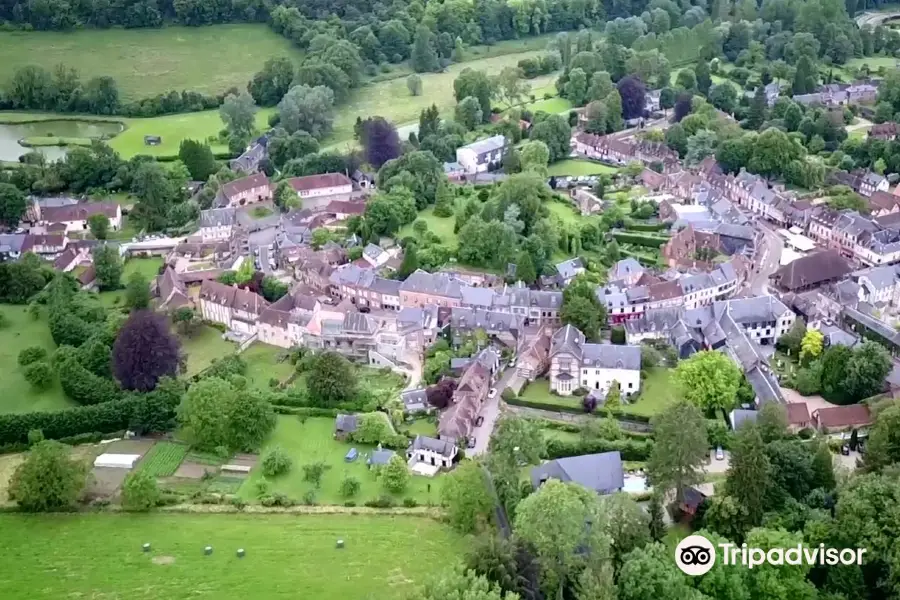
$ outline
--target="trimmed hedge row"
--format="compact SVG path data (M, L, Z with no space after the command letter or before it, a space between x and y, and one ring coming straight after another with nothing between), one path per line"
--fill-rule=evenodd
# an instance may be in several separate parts
M542 410L556 412L564 412L576 414L585 414L581 406L577 405L570 406L566 405L548 404L526 400L519 397L511 400L506 400L507 404ZM604 414L608 414L618 420L645 423L650 423L650 418L646 416L633 414L622 411L606 411L601 409Z
M531 420L537 423L544 429L550 429L572 433L580 433L583 427L576 423L563 422L546 419L535 418ZM650 439L653 433L623 429L621 433L625 436L640 440Z
M336 417L341 411L337 409L315 407L299 406L273 405L273 409L277 414L288 415L299 415L311 417Z
M58 440L75 436L108 434L129 429L143 429L148 424L169 422L174 414L174 408L149 395L131 397L104 403L84 406L53 412L40 412L0 415L0 447L13 444L22 444L28 442L28 432L32 430L41 430L45 439L54 439Z
M622 460L631 461L645 461L649 458L653 448L654 442L650 439L642 441L628 439L616 440L564 441L550 438L547 443L547 459L552 459L615 451L620 451Z
M663 246L668 240L668 238L657 236L653 236L620 232L616 232L611 235L620 243L626 243L646 247L655 248L657 249Z
M646 223L630 222L626 221L625 227L626 231L649 232L656 232L669 229L671 225L670 223L661 222L657 223Z

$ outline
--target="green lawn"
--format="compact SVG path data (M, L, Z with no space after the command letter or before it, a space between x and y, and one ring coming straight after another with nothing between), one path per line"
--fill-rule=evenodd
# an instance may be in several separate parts
M893 57L879 56L868 56L870 57L853 58L848 61L843 66L844 69L857 69L867 64L872 71L882 67L889 69L896 67L898 63L897 59Z
M0 305L0 313L7 325L0 327L0 385L2 389L0 396L0 413L22 413L40 410L48 411L66 408L75 405L64 394L57 380L50 389L37 393L26 380L17 362L19 351L31 346L39 346L46 349L51 356L56 347L51 336L45 314L35 321L24 306L8 305Z
M421 74L423 93L419 96L411 96L407 87L405 77L368 84L355 91L350 101L340 107L336 114L333 135L325 142L334 145L353 144L353 127L358 116L382 116L398 126L416 121L421 111L434 104L447 116L456 104L453 89L453 81L464 68L484 71L489 75L497 75L504 67L517 65L520 60L541 55L543 51L529 51L468 61L451 65L443 73Z
M149 283L159 274L159 270L164 261L161 257L149 257L147 258L129 258L125 263L122 278L122 286L127 285L128 280L131 275L136 272L141 274ZM113 291L103 292L98 294L101 304L109 308L121 306L124 301L125 289L121 289Z
M434 438L438 437L436 422L426 418L420 418L415 420L407 426L410 433L414 435L420 435Z
M564 98L556 97L555 98L545 99L540 99L526 105L525 108L533 113L540 111L553 114L558 113L565 113L573 108L572 102Z
M66 32L36 32L6 31L0 38L0 81L6 82L18 68L28 65L37 65L51 71L58 63L77 69L83 83L95 76L111 76L116 80L122 100L131 101L171 91L191 90L211 94L222 93L233 86L242 89L268 58L286 56L299 61L301 54L287 39L275 33L264 24L235 24L200 27L177 27L130 29L95 29Z
M187 364L186 375L191 376L197 374L212 363L213 359L218 359L235 352L237 348L236 344L222 339L222 332L212 327L204 325L191 336L182 338L182 349L187 355Z
M670 370L657 368L651 370L647 378L641 382L641 390L637 399L632 404L624 404L622 408L623 413L645 416L653 416L669 405L675 398L674 389L670 379ZM547 410L553 410L554 405L571 408L581 406L582 398L575 396L559 396L551 393L549 387L549 381L545 379L539 379L529 384L525 391L520 396L523 400L540 403L547 405Z
M546 206L551 215L555 215L564 223L584 223L595 219L588 217L584 217L576 210L572 204L567 201L565 202L547 202Z
M606 174L615 174L619 169L603 164L583 159L566 159L554 163L549 166L548 175L559 177L564 176L580 176Z
M458 238L456 233L454 233L455 217L452 216L444 218L435 216L433 207L429 207L418 214L417 219L423 219L428 225L428 229L441 238L443 244L452 250L458 249ZM402 239L409 236L415 237L416 236L411 223L404 226L397 235L397 239Z
M192 139L210 142L213 152L227 152L227 147L214 139L224 126L217 110L199 112L171 115L142 119L122 119L126 126L124 131L109 141L109 145L120 153L126 159L138 154L145 154L153 156L173 156L177 155L181 140ZM256 129L262 131L268 128L267 118L275 109L262 109L256 113ZM162 137L162 142L156 146L148 146L144 144L144 135L154 135Z
M294 366L289 360L277 361L278 355L284 353L284 349L262 343L257 341L240 355L248 365L247 377L255 388L266 390L270 389L269 381L274 378L282 382L286 380L294 370Z
M302 500L307 491L313 489L312 483L304 481L302 465L321 461L329 466L323 477L320 488L316 493L316 504L342 504L347 500L340 495L339 490L343 478L348 475L355 477L361 482L361 490L352 500L359 505L383 495L384 491L374 472L367 467L364 455L374 447L334 440L334 418L309 418L304 421L295 416L280 416L275 430L261 453L263 457L268 449L279 446L294 458L291 472L270 480L270 491L283 493L297 501ZM443 477L430 478L412 475L407 489L394 498L399 503L405 497L413 498L420 504L438 504L440 500L440 487ZM257 466L240 489L239 495L252 503L257 501L256 482L265 477ZM345 462L344 457L353 446L359 451L359 457L352 463Z
M368 515L242 515L160 514L116 514L50 515L44 516L0 515L0 548L6 560L0 582L4 597L55 600L62 598L129 598L133 600L186 600L201 597L221 600L255 598L307 598L361 600L401 600L464 550L463 540L444 525L423 517ZM204 556L203 549L207 544L215 548L212 556ZM247 557L238 560L234 552L242 547ZM141 545L150 542L152 551L143 554ZM345 540L345 548L335 548L337 539Z
M648 376L641 383L641 390L637 400L632 404L624 406L624 412L646 416L652 416L662 411L676 399L677 393L670 378L671 370L662 368L655 368L650 370Z

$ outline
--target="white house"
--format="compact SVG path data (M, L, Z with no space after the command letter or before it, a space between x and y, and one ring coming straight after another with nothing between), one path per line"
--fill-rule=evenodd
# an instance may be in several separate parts
M342 173L327 173L301 177L295 177L287 180L288 184L296 191L298 196L302 201L303 208L314 210L323 210L331 203L337 201L344 202L349 201L353 190L353 184L349 177Z
M640 386L641 348L637 346L586 343L584 334L569 324L555 332L551 340L549 377L550 381L550 389L561 395L569 396L578 388L607 392L614 380L618 382L623 396L631 396L639 392Z
M471 143L456 150L457 163L461 165L467 174L475 174L489 171L502 161L504 151L508 144L507 139L502 135L497 135L489 138Z
M204 242L227 240L231 239L233 229L236 217L236 209L232 208L219 208L201 211L199 221L199 234Z
M417 462L421 462L425 464L442 468L450 468L458 452L457 444L425 436L417 435L414 441L407 450L407 457L411 465Z
M268 302L260 296L252 292L223 284L213 280L204 280L199 295L201 312L203 319L224 324L230 329L239 333L250 335L257 333L257 322L261 313L268 306Z
M38 223L54 233L64 233L85 231L89 229L88 220L92 215L103 214L108 218L110 230L119 230L122 225L122 213L121 208L117 203L109 202L90 202L57 206L48 206L42 207L35 201L34 209L38 219Z
M363 257L365 261L372 265L372 267L378 268L386 264L392 257L389 252L374 244L369 243L363 250Z

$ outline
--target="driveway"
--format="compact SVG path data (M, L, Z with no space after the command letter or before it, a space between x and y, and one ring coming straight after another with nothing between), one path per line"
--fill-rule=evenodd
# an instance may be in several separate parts
M710 461L705 468L706 474L719 474L727 472L730 464L730 452L724 451L724 460L716 460L715 455L715 450L710 450Z
M787 403L806 403L810 415L816 410L822 408L829 408L838 406L829 402L819 395L807 396L802 396L795 390L783 387L780 390Z
M267 246L259 246L259 257L260 267L264 274L269 275L271 274L271 269L269 261L269 250Z

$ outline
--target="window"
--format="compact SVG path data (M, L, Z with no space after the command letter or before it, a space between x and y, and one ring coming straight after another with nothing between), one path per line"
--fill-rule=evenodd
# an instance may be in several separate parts
M628 389L632 389L633 387L633 383L628 383Z

